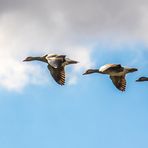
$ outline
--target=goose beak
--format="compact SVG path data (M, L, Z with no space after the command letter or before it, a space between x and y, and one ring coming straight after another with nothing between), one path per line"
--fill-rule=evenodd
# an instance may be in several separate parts
M83 72L83 75L87 75L86 71L84 74Z
M136 81L137 82L141 82L138 78Z
M21 62L26 62L27 60L26 59Z
M142 80L141 79L137 79L136 82L142 82Z

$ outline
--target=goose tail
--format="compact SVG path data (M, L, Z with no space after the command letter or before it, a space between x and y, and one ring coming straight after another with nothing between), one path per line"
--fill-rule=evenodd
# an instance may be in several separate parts
M76 64L80 62L73 60L67 58L66 61L67 65L72 64Z
M137 71L139 70L136 68L127 68L128 73L131 73Z

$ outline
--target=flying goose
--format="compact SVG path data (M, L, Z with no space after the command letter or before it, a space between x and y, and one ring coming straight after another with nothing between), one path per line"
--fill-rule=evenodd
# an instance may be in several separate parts
M128 73L134 72L138 70L135 68L131 68L123 67L119 64L107 64L105 65L100 67L100 69L90 69L86 71L83 75L89 74L96 73L106 74L110 76L110 78L115 86L115 87L121 91L125 91L126 87L126 82L125 75Z
M70 59L65 56L67 55L60 55L54 54L52 55L48 54L46 55L45 55L41 57L28 57L24 60L23 61L23 62L30 61L35 61L35 60L44 62L48 64L48 66L47 66L54 80L60 85L64 85L65 83L65 69L64 71L65 66L71 64L75 64L79 62Z
M138 82L148 81L148 77L140 77L140 78L135 81Z

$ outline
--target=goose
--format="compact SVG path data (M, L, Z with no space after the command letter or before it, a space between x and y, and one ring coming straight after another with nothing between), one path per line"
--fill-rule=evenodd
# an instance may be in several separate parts
M137 69L136 68L132 68L122 67L121 64L106 64L102 66L101 65L100 69L88 69L83 75L91 74L93 73L97 73L106 74L110 76L110 78L117 89L121 91L125 91L126 87L126 82L125 75L129 73L137 71Z
M31 57L31 56L26 58L26 59L22 61L24 62L31 61L35 61L35 60L47 63L48 64L47 67L51 74L51 75L56 82L60 85L64 85L65 83L65 68L64 70L65 66L66 66L70 64L76 64L79 62L70 59L66 57L66 55L49 54L48 54L45 55L40 57Z
M140 77L140 78L135 81L138 82L148 81L148 77Z

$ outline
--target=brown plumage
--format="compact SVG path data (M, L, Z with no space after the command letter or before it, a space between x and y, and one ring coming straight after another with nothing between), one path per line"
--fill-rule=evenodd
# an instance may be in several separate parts
M52 66L48 65L48 68L51 74L54 79L58 84L63 85L65 84L65 72L63 67L57 68L53 68Z
M148 81L148 77L140 77L140 78L135 81L137 82L141 82Z
M118 89L121 91L125 91L126 87L126 81L125 76L110 76L111 79L113 83L116 87Z
M75 64L79 62L72 60L68 58L66 58L66 55L55 55L57 54L51 55L47 54L47 55L40 57L28 57L23 61L33 61L35 60L44 62L48 64L48 69L50 72L54 80L60 85L64 85L65 83L65 69L64 71L65 66L71 64Z
M125 78L126 74L137 71L137 69L135 68L131 68L123 67L119 64L106 64L102 66L101 65L100 69L90 69L85 72L84 75L88 74L97 73L106 74L110 76L110 78L117 89L121 91L125 91L126 87L126 80Z

